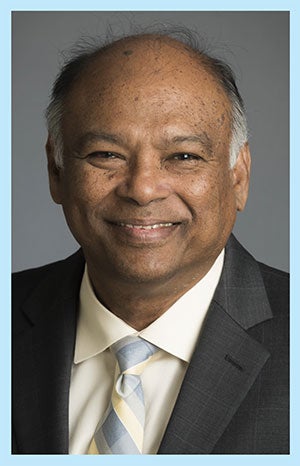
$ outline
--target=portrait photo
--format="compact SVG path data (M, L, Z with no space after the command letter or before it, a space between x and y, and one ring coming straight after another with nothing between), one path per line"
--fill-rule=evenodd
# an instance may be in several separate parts
M12 295L13 309L12 454L111 454L174 455L289 454L289 161L289 11L260 11L13 11L12 18Z

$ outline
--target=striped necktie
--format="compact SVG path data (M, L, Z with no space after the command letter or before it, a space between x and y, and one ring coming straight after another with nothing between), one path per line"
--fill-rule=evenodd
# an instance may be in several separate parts
M114 387L110 404L105 416L104 421L96 433L89 449L89 454L142 454L144 432L145 410L143 391L140 375L148 361L159 348L136 336L127 336L110 347L115 355L120 369L120 374L117 379Z

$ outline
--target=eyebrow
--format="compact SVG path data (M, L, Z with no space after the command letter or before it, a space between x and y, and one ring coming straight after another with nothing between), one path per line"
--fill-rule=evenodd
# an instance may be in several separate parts
M213 147L212 141L209 137L206 132L203 132L199 134L184 136L186 135L180 136L176 136L170 139L170 142L175 144L189 142L200 144L205 147L209 155L212 155L213 149L212 151Z
M87 144L100 141L104 141L120 145L124 144L124 142L122 138L116 135L114 135L109 133L101 132L96 131L96 132L92 131L94 132L88 132L83 135L79 138L77 142L77 146L80 150L81 149Z
M95 142L103 141L115 144L121 146L127 145L125 139L117 135L113 134L104 132L95 131L91 131L86 133L80 137L76 144L79 150L83 148L87 144ZM194 143L200 144L205 147L209 155L212 155L213 151L213 146L212 141L205 131L199 134L185 135L178 135L170 138L168 137L165 138L164 144L177 144L189 142Z

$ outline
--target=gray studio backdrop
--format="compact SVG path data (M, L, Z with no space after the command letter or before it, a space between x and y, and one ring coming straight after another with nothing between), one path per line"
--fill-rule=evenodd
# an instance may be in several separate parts
M50 87L57 73L62 59L60 52L69 48L79 37L105 33L108 24L117 32L128 31L131 23L142 26L160 22L187 26L197 30L206 38L212 52L219 57L229 61L236 73L239 88L244 98L247 110L250 134L250 145L253 159L251 188L246 210L238 216L235 233L244 246L258 259L281 269L288 270L289 249L289 185L289 107L289 19L288 12L142 12L21 12L13 12L13 242L13 269L18 270L36 266L65 257L78 248L65 223L60 206L54 204L49 196L44 146L46 138L46 131L43 115L48 99Z

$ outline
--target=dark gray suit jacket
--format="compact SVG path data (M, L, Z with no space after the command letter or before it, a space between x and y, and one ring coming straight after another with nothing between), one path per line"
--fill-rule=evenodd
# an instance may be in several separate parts
M183 383L173 412L157 454L287 454L289 450L289 371L288 274L259 263L231 236L226 248L225 265L194 354ZM83 256L80 251L65 260L36 269L18 273L14 275L13 362L13 452L21 454L68 454L68 413L70 378L74 349L79 290L84 266Z

